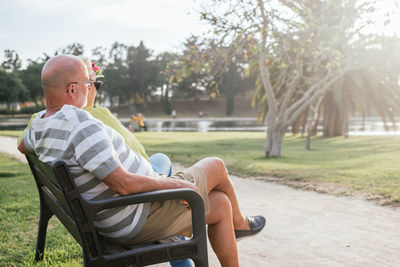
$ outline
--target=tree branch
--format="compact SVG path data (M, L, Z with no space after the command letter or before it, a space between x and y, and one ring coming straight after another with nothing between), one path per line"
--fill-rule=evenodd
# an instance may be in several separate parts
M333 83L337 81L344 73L345 72L339 72L334 76L319 89L315 91L315 93L311 95L309 99L298 106L297 110L293 112L290 116L289 120L284 124L288 126L294 123L297 118L301 115L303 111L313 103L327 91Z
M260 73L264 87L265 92L267 96L267 100L269 106L276 115L277 110L277 106L275 97L273 91L273 87L272 87L269 75L269 71L266 65L266 52L267 54L266 48L267 32L268 20L265 14L265 9L262 0L258 0L260 10L263 22L263 27L261 31L262 38L261 43L261 48L259 54L259 63Z

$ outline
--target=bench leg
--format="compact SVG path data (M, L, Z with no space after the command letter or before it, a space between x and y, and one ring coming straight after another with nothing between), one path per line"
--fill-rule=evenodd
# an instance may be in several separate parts
M37 262L43 260L44 251L45 245L47 228L49 219L51 218L53 214L46 206L42 205L41 205L39 222L37 240L35 257L35 261Z

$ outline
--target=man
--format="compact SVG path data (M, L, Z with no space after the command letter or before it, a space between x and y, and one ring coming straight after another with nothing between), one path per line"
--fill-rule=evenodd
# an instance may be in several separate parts
M46 110L39 112L18 148L23 154L34 153L44 162L50 163L55 159L64 160L69 167L75 183L83 197L89 199L103 199L123 195L156 190L178 188L189 188L200 193L205 203L209 240L222 266L238 266L238 258L236 238L259 233L266 223L263 216L245 217L240 210L237 198L223 161L217 158L207 158L200 161L190 168L169 178L159 178L153 171L148 161L128 148L119 134L81 109L86 105L88 92L92 84L88 75L87 69L80 58L69 55L59 55L48 60L43 68L41 78L46 101ZM190 211L177 200L147 203L105 210L96 215L95 226L99 234L112 241L127 245L148 241L153 241L177 234L190 228Z
M92 62L87 58L81 58L87 67L90 79L94 82L87 96L87 104L84 110L90 113L93 117L98 119L106 125L112 128L122 136L126 145L132 150L136 152L149 161L153 170L160 175L170 176L172 174L171 161L165 154L159 153L154 154L148 157L143 146L135 136L125 127L121 123L107 108L98 106L95 105L95 99L97 94L101 87L101 82L97 81L98 78L104 78L101 69L93 62ZM171 267L191 267L193 263L188 259L181 259L183 260L171 261ZM32 124L33 119L38 115L35 112L32 116L26 128L19 137L17 142L19 144Z

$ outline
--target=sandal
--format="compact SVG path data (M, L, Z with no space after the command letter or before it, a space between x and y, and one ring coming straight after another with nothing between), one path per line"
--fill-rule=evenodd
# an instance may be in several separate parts
M249 222L250 228L250 230L235 230L235 234L236 240L238 240L245 237L257 234L258 233L263 229L266 223L266 219L262 216L260 215L256 215L258 216L246 216L246 218Z

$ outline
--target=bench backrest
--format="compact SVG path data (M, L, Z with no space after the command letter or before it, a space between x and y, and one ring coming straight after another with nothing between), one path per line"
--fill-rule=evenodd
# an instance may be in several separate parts
M36 182L42 204L47 206L68 230L82 247L84 252L88 258L95 258L101 254L98 237L91 218L87 218L87 213L84 208L84 202L74 184L69 171L69 170L63 161L53 162L51 166L42 162L34 155L27 155L28 162L30 166Z

